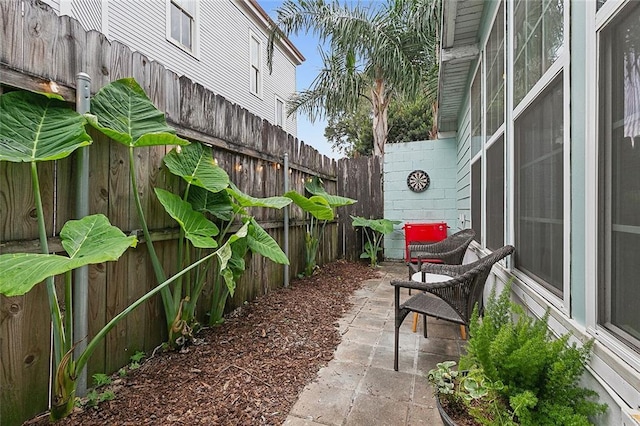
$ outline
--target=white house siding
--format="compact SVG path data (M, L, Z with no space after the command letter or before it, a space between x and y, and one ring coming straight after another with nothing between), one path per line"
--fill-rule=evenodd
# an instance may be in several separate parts
M459 123L458 138L457 165L457 197L458 225L461 229L470 228L471 222L470 175L470 110L468 106L468 102L465 102Z
M189 53L166 39L166 24L167 2L163 0L132 1L128 0L109 0L105 2L98 0L76 0L70 13L75 18L80 18L83 25L101 25L101 13L97 14L97 8L106 9L105 27L101 28L110 40L116 40L160 63L172 71L185 76L270 122L275 122L275 96L286 100L296 90L296 65L282 50L276 49L273 60L273 72L269 74L267 66L267 32L246 15L235 0L200 1L196 19L199 29L196 36L198 45L194 54ZM250 66L249 45L250 31L262 39L262 92L260 98L250 92L249 72ZM284 130L293 135L297 136L297 124L296 117L286 117ZM54 0L46 0L59 13L65 13ZM87 5L83 11L78 10Z
M86 30L91 30L102 31L102 0L74 0L71 6L71 15L81 23Z

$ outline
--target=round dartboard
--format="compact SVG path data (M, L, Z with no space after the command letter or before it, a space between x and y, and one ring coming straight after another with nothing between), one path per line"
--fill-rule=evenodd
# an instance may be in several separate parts
M421 170L413 170L408 176L407 180L407 184L410 189L415 192L423 192L429 187L430 183L430 177L425 171Z

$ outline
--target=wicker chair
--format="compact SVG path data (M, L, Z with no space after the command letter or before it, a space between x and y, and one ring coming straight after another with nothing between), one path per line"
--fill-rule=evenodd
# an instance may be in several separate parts
M426 315L460 324L466 328L468 327L474 307L477 303L482 311L482 297L486 281L494 264L514 252L514 246L507 245L495 251L489 255L472 263L464 265L451 265L426 263L422 265L422 272L452 276L451 279L443 282L431 283L395 280L390 282L395 288L395 325L394 370L398 371L398 355L399 333L400 327L409 312L416 312L424 315L424 336L427 337L427 326ZM421 291L404 302L400 301L400 288L417 289Z
M429 244L420 244L414 243L408 245L409 257L407 261L409 269L409 278L421 269L422 262L431 262L442 263L452 265L461 265L466 251L476 234L474 230L470 229L464 229L452 235L441 241ZM418 259L418 263L412 263L411 259Z

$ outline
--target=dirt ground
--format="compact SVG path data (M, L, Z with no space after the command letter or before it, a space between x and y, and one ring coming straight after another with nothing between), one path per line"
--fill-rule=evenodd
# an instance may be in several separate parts
M340 339L336 326L337 320L350 308L349 297L365 281L380 274L363 263L336 261L321 268L313 277L292 280L290 287L270 293L234 312L221 326L202 331L199 336L203 340L183 353L158 353L143 362L140 368L128 372L124 378L114 375L111 389L116 396L113 400L102 402L96 407L77 411L57 425L198 425L281 425L304 387L315 378L317 371L331 360ZM48 415L44 414L25 423L29 425L48 425Z

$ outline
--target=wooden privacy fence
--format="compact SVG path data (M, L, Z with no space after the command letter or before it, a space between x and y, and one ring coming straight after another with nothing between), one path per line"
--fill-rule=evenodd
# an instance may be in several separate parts
M349 213L370 217L382 217L381 170L378 160L362 159L333 161L275 126L189 80L117 42L111 42L98 32L84 30L78 22L65 16L59 17L47 7L36 1L28 2L0 1L0 94L10 90L56 91L72 104L75 100L75 79L78 72L89 73L93 93L110 82L125 77L134 77L159 109L165 111L169 122L182 137L211 146L218 163L242 191L256 197L282 195L285 173L289 173L290 188L304 194L304 181L312 176L322 177L327 192L359 199L358 203L349 210L339 210L339 221L328 225L322 243L320 264L342 257L358 258L357 237L350 225ZM50 321L45 288L41 284L25 296L8 298L0 295L0 424L13 426L48 408ZM89 337L93 336L105 323L156 284L146 248L140 243L138 248L128 250L119 261L89 266ZM94 143L89 147L90 165L90 213L102 213L127 234L140 228L131 192L127 148L90 130ZM0 162L0 253L39 251L38 233L28 164ZM171 147L136 148L136 177L141 198L159 257L171 273L175 272L177 227L152 194L157 186L177 193L182 182L163 167L162 159ZM88 374L114 371L129 362L129 357L139 350L148 351L164 340L164 323L161 300L157 297L139 308L112 330L90 360ZM64 223L73 217L74 207L75 157L38 165L51 251L62 251L57 237ZM247 259L247 269L229 306L236 306L283 285L285 269L257 255ZM290 277L303 270L304 214L293 206L290 211ZM284 232L282 211L256 208L251 214L282 246ZM282 158L287 152L291 171L284 171Z

